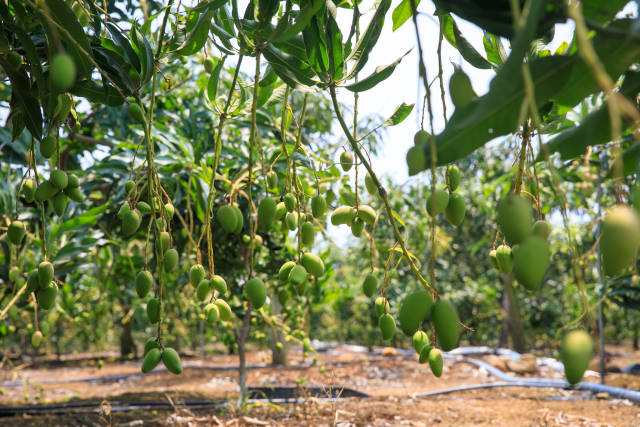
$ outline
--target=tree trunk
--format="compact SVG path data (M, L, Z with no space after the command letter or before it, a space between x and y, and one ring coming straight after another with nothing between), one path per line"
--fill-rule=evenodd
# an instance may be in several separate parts
M238 349L239 361L238 382L240 390L240 394L236 405L237 409L243 406L247 396L246 373L246 350L245 345L247 336L249 331L252 308L250 303L248 303L248 308L244 315L242 325L240 331L235 333Z
M271 351L271 361L272 365L287 366L287 348L282 331L274 326L271 329L271 338L269 343ZM273 314L276 316L280 314L282 307L276 294L271 298ZM281 350L279 350L277 344L281 343Z
M509 332L511 339L512 348L519 353L523 353L527 350L525 342L523 328L519 310L519 307L516 293L512 285L512 277L507 275L502 275L506 297L503 302L507 305L504 308L507 315L507 320Z
M122 359L127 358L132 355L137 358L137 349L134 342L132 335L132 323L130 318L125 321L122 326L122 330L120 338L120 355Z

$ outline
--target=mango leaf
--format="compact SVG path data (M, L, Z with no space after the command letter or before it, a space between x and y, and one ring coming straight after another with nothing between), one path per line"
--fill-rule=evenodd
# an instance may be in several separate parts
M494 66L499 67L506 61L507 55L503 45L499 37L487 32L484 32L483 41L483 45L487 56L487 60L493 64Z
M326 28L327 50L329 61L329 74L334 81L341 79L344 73L344 56L342 40L342 35L338 26L334 18L331 13L329 8L327 8L328 12L326 18Z
M317 81L313 80L315 74L311 69L309 65L305 63L298 57L286 53L278 49L272 45L268 45L263 52L264 57L268 60L274 71L281 79L294 87L299 86L306 86L310 87L316 85Z
M348 75L347 80L360 71L365 65L368 59L369 54L377 42L384 24L384 18L391 5L391 0L381 0L377 8L375 13L365 31L354 48L347 60L355 60L355 65Z
M393 10L392 14L392 18L393 24L392 31L394 31L404 24L412 15L412 7L411 0L402 0L400 4ZM414 0L416 10L421 0Z
M224 63L227 57L219 58L221 59L216 58L217 63L215 67L212 71L208 81L207 90L207 95L210 102L215 106L216 106L217 89L220 75Z
M22 117L23 122L19 122L19 118L15 117L16 121L13 126L17 129L21 128L15 124L24 123L32 136L41 141L43 120L39 102L36 97L32 95L29 79L23 66L15 69L9 64L5 56L0 56L0 66L9 78L11 85L11 116L18 115ZM14 139L19 135L13 134Z
M86 225L95 224L98 218L107 208L109 204L104 204L102 205L88 210L73 218L62 223L59 223L53 226L49 234L51 240L55 240L56 236L60 233L71 230Z
M608 106L606 102L602 106L585 117L578 126L565 131L556 136L546 144L546 148L549 153L559 152L562 159L570 159L579 156L585 152L588 146L594 146L606 143L611 140L611 126L609 118ZM640 72L628 72L621 88L621 93L625 95L634 97L640 89ZM624 123L627 126L631 123Z
M440 24L444 37L449 43L453 47L457 49L465 60L476 68L483 69L488 69L492 68L490 63L471 45L461 33L457 25L453 19L449 14L439 15Z
M603 24L608 22L615 17L616 13L623 9L626 4L630 2L626 0L590 0L588 1L582 2L582 13L587 20L596 22Z
M407 54L411 52L409 50L399 58L391 64L384 66L380 66L375 69L374 73L359 81L344 87L353 92L359 92L368 90L374 87L379 83L387 79L392 74L396 67Z
M138 56L141 66L141 79L144 84L150 80L155 69L154 57L152 49L149 42L145 36L137 29L137 25L134 24L131 29L130 36L132 42L133 48Z
M415 104L408 105L404 103L398 106L392 115L386 120L382 124L383 127L389 127L394 126L404 121L409 115L412 111Z
M200 15L193 29L185 41L175 52L183 56L188 56L200 51L206 42L210 27L210 25L213 15L213 11L210 10L206 13Z
M109 86L103 87L100 86L91 80L84 81L78 82L73 86L71 92L73 95L83 97L94 103L103 104L110 106L120 106L124 101L114 88Z
M296 36L306 28L312 18L321 8L325 4L325 0L310 0L305 2L301 7L301 9L297 14L297 18L292 26L288 20L288 15L280 19L270 39L275 43L283 42L291 38Z
M316 75L325 81L329 66L329 58L327 48L327 43L324 29L324 22L320 13L311 19L311 21L304 31L303 36L306 52L306 56L314 70Z
M105 25L110 34L113 41L122 49L122 53L124 57L130 65L139 71L141 70L140 61L136 53L132 47L128 39L124 36L123 36L118 27L116 27L113 23L109 22L105 24Z

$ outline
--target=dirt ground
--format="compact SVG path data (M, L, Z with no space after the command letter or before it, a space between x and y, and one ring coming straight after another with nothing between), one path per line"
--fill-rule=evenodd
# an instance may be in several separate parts
M310 398L293 403L253 403L243 412L236 412L230 403L211 409L192 409L179 405L181 401L208 400L225 400L232 404L238 392L236 371L211 368L237 365L236 356L218 355L202 360L191 358L183 360L184 372L179 377L160 369L145 375L140 374L139 361L123 362L106 362L101 368L92 360L69 362L57 367L25 364L0 369L0 405L28 405L65 402L103 402L102 413L86 413L0 417L0 425L68 426L75 425L116 425L129 426L152 425L258 425L425 426L429 425L456 426L498 425L505 426L640 426L640 407L628 401L571 390L512 387L473 390L420 398L413 394L497 381L485 371L470 364L447 361L441 378L434 378L427 365L419 365L413 356L404 356L388 348L382 355L363 354L344 348L318 354L318 365L301 368L276 369L271 367L249 370L247 384L251 387L304 385L339 389L345 387L369 394L369 398L351 398L334 401ZM513 366L505 357L485 356L480 358L512 375L561 379L563 375L550 367L522 364ZM629 348L610 346L608 365L623 367L640 361L640 353ZM171 401L174 407L117 412L118 401ZM640 376L620 373L609 373L606 384L640 390ZM248 364L260 364L269 359L266 352L251 352ZM89 377L111 377L109 381L60 382ZM301 354L293 352L290 359L292 365L302 363ZM598 376L589 375L584 380L598 382ZM9 381L21 381L19 386L10 386Z

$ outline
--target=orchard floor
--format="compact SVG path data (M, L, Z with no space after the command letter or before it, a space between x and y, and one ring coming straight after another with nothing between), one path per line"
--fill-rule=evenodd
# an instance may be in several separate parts
M180 401L209 400L228 400L231 404L237 394L236 371L211 368L237 365L236 356L216 355L203 360L185 357L183 375L176 376L160 369L144 376L139 374L139 361L126 362L108 361L99 369L94 362L76 361L53 367L43 364L16 364L12 369L5 364L0 371L0 405L31 405L64 402L103 402L102 413L69 413L54 415L25 415L0 418L0 425L56 426L103 425L139 426L144 425L180 425L189 426L212 425L271 425L414 426L443 425L467 426L490 425L519 426L601 426L640 426L640 407L627 401L582 392L556 389L512 388L481 389L423 398L412 397L412 394L496 381L483 370L469 364L446 361L442 378L434 378L427 365L419 365L413 356L402 356L389 349L385 356L354 352L345 349L318 354L318 365L298 368L276 369L269 367L249 370L248 386L294 386L298 384L338 389L345 387L369 394L369 398L351 398L334 401L310 398L284 404L257 402L241 413L234 411L232 404L213 409L193 409L180 405ZM624 347L607 346L607 351L613 354L607 365L623 367L640 361L640 352ZM514 375L558 378L562 375L549 367L539 367L536 373L518 374L497 356L478 357ZM119 401L171 401L174 407L116 412ZM606 384L640 390L640 376L611 372ZM267 352L251 352L248 364L266 363ZM301 354L293 352L289 357L292 364L302 364ZM110 381L68 381L92 377L109 377ZM8 386L8 381L22 381L21 385ZM516 372L527 370L527 366L515 367ZM587 381L600 381L596 376L590 376Z

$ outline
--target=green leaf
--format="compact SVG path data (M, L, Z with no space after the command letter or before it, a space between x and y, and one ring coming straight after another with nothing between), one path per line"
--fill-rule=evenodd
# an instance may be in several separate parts
M344 74L344 56L342 40L342 35L338 26L333 16L328 12L326 19L326 27L327 47L329 62L329 73L334 81L341 79Z
M404 121L409 115L412 111L415 104L408 105L404 103L400 104L394 112L382 125L384 127L389 127L394 126Z
M103 205L90 209L71 219L53 226L49 234L50 240L54 240L58 234L86 225L91 225L95 224L98 218L107 208L109 204L103 204Z
M585 117L578 126L565 131L556 136L546 144L546 148L549 153L558 152L563 159L571 159L583 154L588 146L594 146L606 143L611 140L611 126L609 116L608 106L605 102L602 106ZM625 95L634 97L640 89L640 72L633 72L629 71L626 75L625 79L621 88L621 93ZM625 123L626 128L631 123Z
M623 9L626 4L630 2L626 0L590 0L581 3L583 15L587 20L597 22L601 24L604 24L612 20L619 11Z
M210 102L216 107L216 100L218 83L221 71L224 63L227 57L225 56L221 58L216 58L217 63L215 67L212 71L208 81L207 90L207 95Z
M328 71L329 63L329 58L327 50L327 42L325 36L325 32L322 28L324 23L320 14L313 17L310 23L305 29L303 33L303 37L308 60L313 69L315 70L315 74L324 81L326 81L326 75Z
M344 87L353 92L359 92L368 90L372 88L389 77L390 77L396 67L401 61L410 51L408 51L391 64L384 66L380 66L375 69L374 73L359 81L350 85Z
M294 87L299 86L305 86L310 87L316 85L317 81L313 80L315 74L311 69L309 64L305 63L298 57L286 53L276 48L272 45L268 45L263 52L264 57L268 60L274 71L284 81Z
M188 56L200 51L206 42L209 31L210 25L213 15L213 11L210 10L206 13L200 15L193 29L183 44L175 52L183 56Z
M32 136L38 140L41 140L42 134L42 127L43 121L39 103L36 97L33 96L30 85L29 80L24 67L17 69L12 68L4 55L0 55L0 66L9 78L11 85L11 103L10 116L20 114L24 123ZM13 135L14 139L18 135ZM20 129L20 126L15 127Z
M304 2L294 24L291 26L288 20L288 16L280 19L271 37L272 41L275 43L283 42L291 38L296 36L304 30L308 25L311 19L321 8L325 4L325 0L310 0L305 2Z
M404 24L412 15L412 7L411 0L402 0L400 4L393 10L392 14L392 18L393 24L392 31L394 31ZM421 0L414 0L416 10Z
M453 19L449 14L439 15L441 30L445 38L453 47L457 49L465 60L476 68L485 69L490 69L491 65L466 39L461 33L457 25Z
M149 42L145 36L137 29L137 25L134 24L131 29L130 37L132 41L133 47L140 61L142 82L144 83L148 82L151 78L155 69L155 65L153 52Z
M505 51L504 47L499 37L487 32L484 32L483 41L483 45L487 56L487 60L493 64L497 67L500 67L506 61L507 55Z
M384 24L384 18L391 5L391 0L381 0L377 8L375 13L365 31L354 48L347 60L355 60L356 62L347 79L350 78L361 70L365 65L368 59L369 54L377 42Z
M77 82L71 90L72 95L83 97L94 103L103 104L110 106L120 106L124 101L114 88L109 86L105 87L101 87L92 80Z
M110 35L112 39L122 50L122 54L127 61L130 66L134 67L137 71L141 71L140 61L136 53L132 47L128 39L124 37L118 28L113 23L109 22L105 24Z

